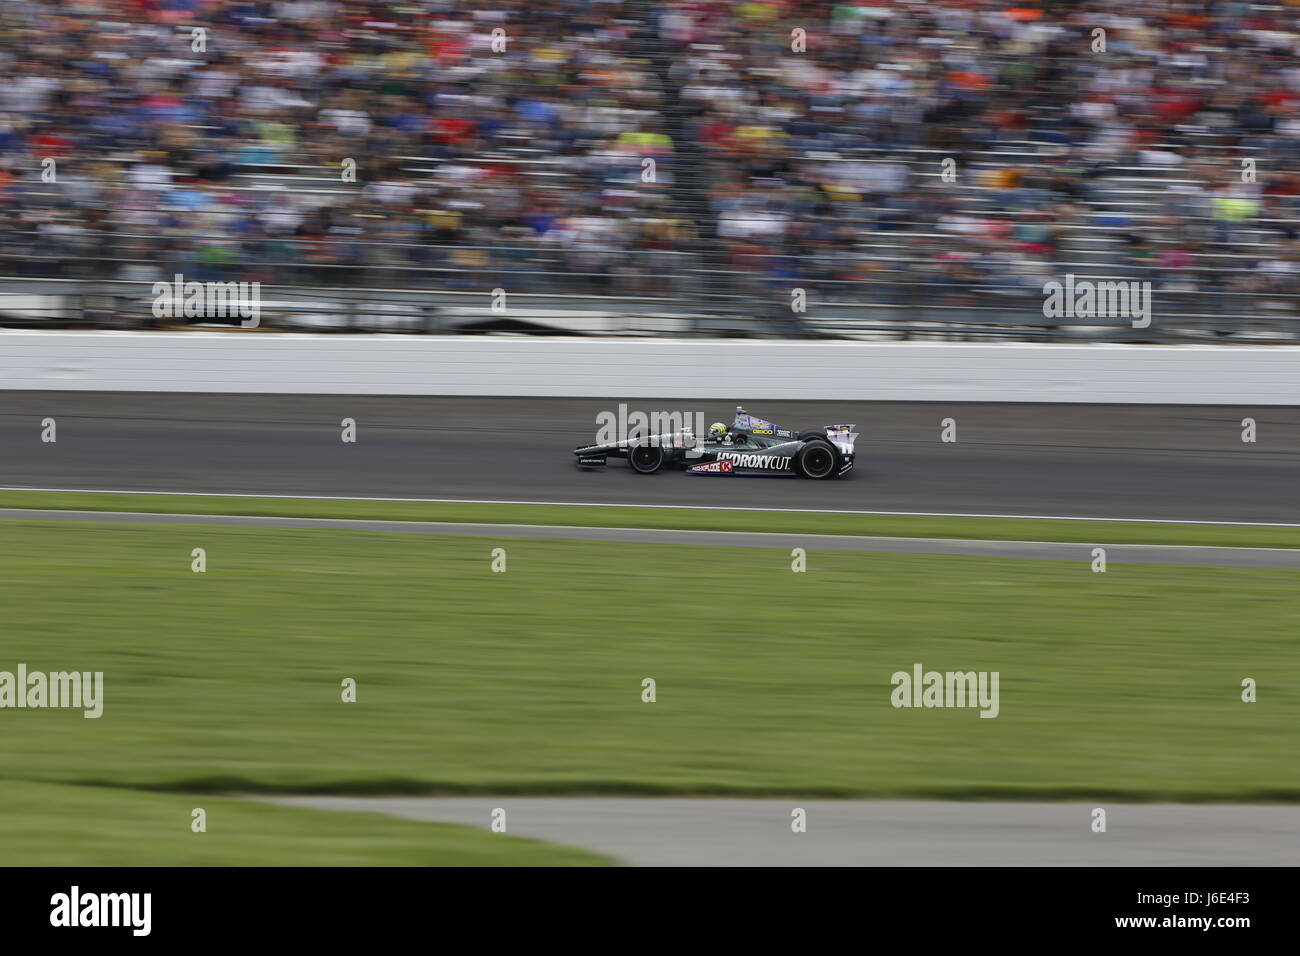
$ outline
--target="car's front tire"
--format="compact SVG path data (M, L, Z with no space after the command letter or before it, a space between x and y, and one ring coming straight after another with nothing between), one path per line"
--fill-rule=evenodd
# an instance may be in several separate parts
M662 447L647 445L640 445L631 448L628 452L628 462L633 470L641 474L651 474L659 471L664 462L664 453Z
M794 465L795 469L801 477L817 480L828 478L834 474L837 464L837 455L835 449L825 440L808 442L795 456Z

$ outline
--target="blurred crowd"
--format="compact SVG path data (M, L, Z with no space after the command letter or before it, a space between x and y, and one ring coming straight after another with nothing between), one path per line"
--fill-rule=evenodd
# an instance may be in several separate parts
M582 287L607 285L626 270L626 256L668 260L688 227L669 199L672 141L664 132L663 90L647 59L646 21L621 2L501 0L492 6L454 0L395 3L84 0L0 3L0 67L11 83L0 90L0 212L8 272L139 278L183 270L187 275L344 284L360 281L476 287L484 270L572 272ZM655 161L654 177L643 183L644 159Z
M1044 282L1067 272L1144 277L1168 295L1289 295L1300 292L1300 6L1170 0L1076 2L754 0L406 0L396 3L332 0L8 0L0 11L0 267L4 275L149 279L172 275L318 284L641 295L698 294L741 301L776 300L798 285L820 300L973 301L983 296L1037 296Z
M1300 5L1264 7L1235 2L1116 2L1011 6L996 2L733 3L694 1L669 4L665 31L679 50L671 75L682 90L693 138L704 150L711 211L729 262L758 286L787 287L797 281L820 286L824 296L863 297L861 283L881 283L908 296L921 283L935 295L960 301L973 293L1039 295L1044 281L1071 270L1146 279L1168 294L1297 292L1297 203L1300 196ZM791 53L792 29L805 27L806 52Z

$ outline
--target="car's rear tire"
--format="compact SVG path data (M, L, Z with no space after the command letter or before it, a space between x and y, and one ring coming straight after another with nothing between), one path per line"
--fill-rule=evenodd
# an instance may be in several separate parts
M628 450L628 462L632 469L641 474L651 474L659 471L664 462L664 453L661 447L650 445L637 445Z
M809 441L795 456L794 466L799 475L805 478L817 480L829 478L835 473L838 457L834 447L824 440Z

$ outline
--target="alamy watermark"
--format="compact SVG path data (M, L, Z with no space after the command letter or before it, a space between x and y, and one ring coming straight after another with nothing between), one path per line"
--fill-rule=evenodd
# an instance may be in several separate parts
M978 707L982 718L996 718L1000 712L999 691L1000 672L975 671L953 672L923 671L922 664L915 663L912 672L898 671L891 676L891 684L895 686L891 694L891 705L896 708L922 707L929 708Z
M604 410L596 415L597 434L596 444L601 445L636 439L642 444L651 446L682 447L692 450L687 452L687 457L699 457L698 445L705 430L703 412L667 411L663 410L647 412L629 409L627 403L620 403L616 411Z
M79 886L73 885L68 893L56 893L50 899L51 908L50 925L56 927L129 927L135 937L148 936L151 931L151 893L100 893L82 892Z
M260 324L261 304L260 282L186 282L181 274L175 274L173 282L160 281L153 284L152 291L154 298L152 309L153 317L170 319L181 318L240 319L243 328L256 328Z
M99 718L103 713L103 672L56 672L28 671L25 664L19 664L16 672L0 671L0 708L62 708L83 709L85 719Z
M1077 280L1073 274L1067 274L1065 284L1051 280L1043 286L1044 300L1041 313L1047 318L1130 318L1133 328L1148 328L1151 324L1151 283L1147 281L1127 280Z

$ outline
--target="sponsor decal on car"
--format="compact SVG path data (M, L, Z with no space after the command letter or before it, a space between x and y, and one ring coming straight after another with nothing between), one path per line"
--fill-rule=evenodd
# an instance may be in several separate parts
M689 468L688 471L695 473L732 473L733 469L733 465L730 461L722 460L696 465Z
M760 435L790 438L794 437L792 431L777 426L773 423L739 411L735 418L733 428L737 431Z
M788 470L791 460L791 456L775 456L729 452L719 453L719 460L731 463L740 468L754 468L780 470Z

